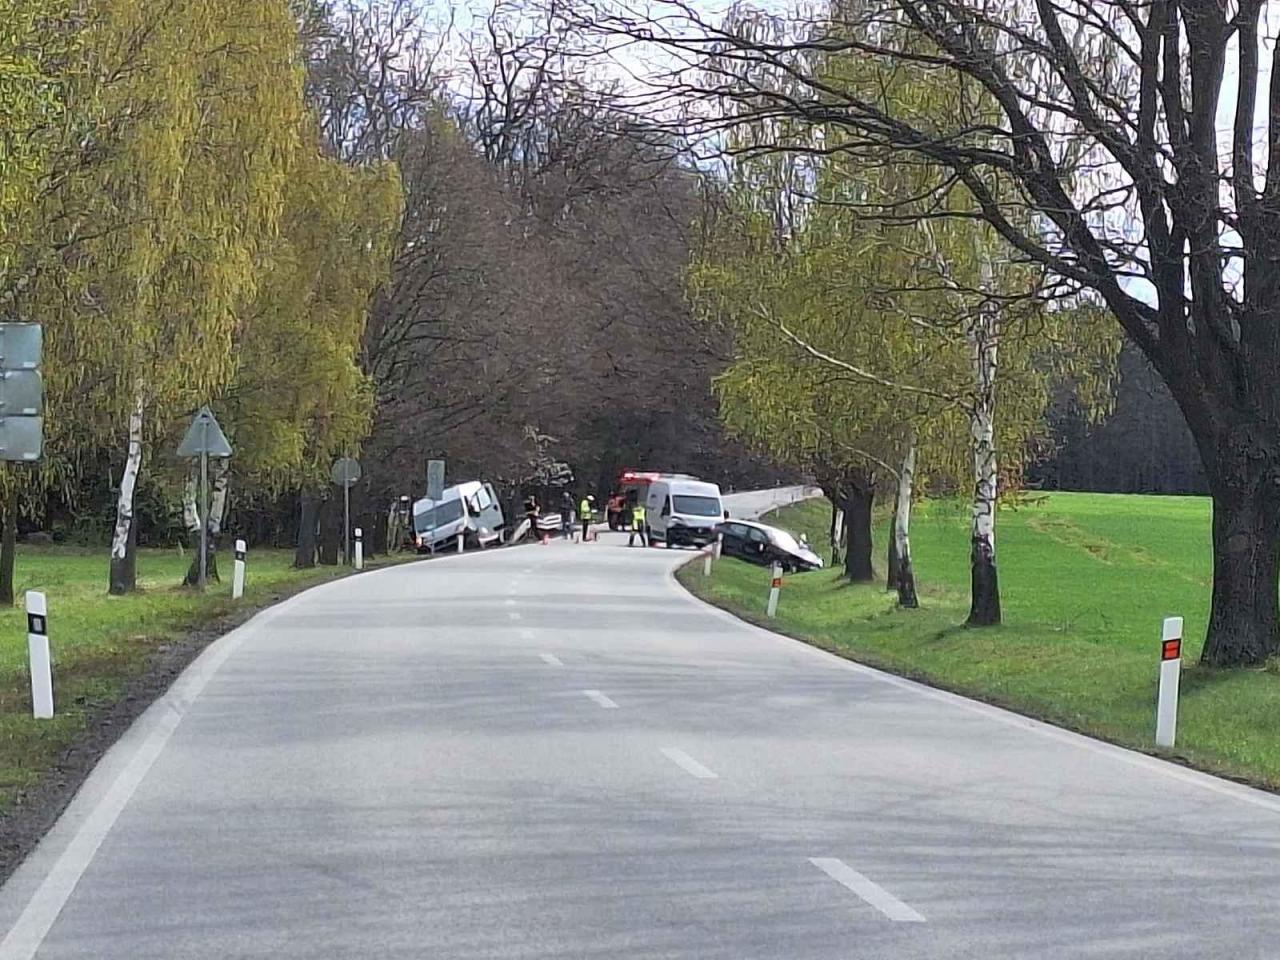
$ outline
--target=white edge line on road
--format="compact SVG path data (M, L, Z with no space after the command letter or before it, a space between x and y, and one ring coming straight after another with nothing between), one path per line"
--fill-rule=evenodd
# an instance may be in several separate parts
M562 667L563 663L556 655L548 653L541 653L540 658L547 664L551 666Z
M1027 732L1034 733L1082 749L1276 813L1280 813L1280 797L1257 789L1237 784L1152 756L1111 744L1013 712L894 675L840 656L799 640L767 630L743 620L688 591L676 578L677 569L690 561L686 556L675 559L668 571L668 587L688 602L725 621L822 660L831 666L857 673L901 689Z
M700 779L717 779L718 775L683 751L674 747L663 747L660 752L678 766L694 777Z
M527 628L520 628L518 636L523 640L533 640L536 636L534 630Z
M133 750L118 774L99 792L68 842L52 862L0 945L0 960L32 960L83 875L118 818L163 751L191 704L198 698L215 674L246 640L303 599L344 583L345 578L315 586L266 610L210 645L177 679L167 692L146 710L94 767L106 770L121 751ZM54 840L64 819L76 816L77 809L97 788L92 773L48 835L6 883L2 893L11 897L10 886L17 886L19 875L51 858L44 848ZM384 574L403 567L388 567L362 576Z
M618 704L598 690L582 690L582 694L596 703L603 708L610 709L614 709L618 708Z
M513 598L508 598L504 601L504 605L509 606L515 606L517 601Z
M841 859L810 857L810 862L832 878L895 922L925 922L925 918L911 907L865 876L847 865Z
M508 618L514 621L518 621L521 617L521 613L514 611L508 612Z

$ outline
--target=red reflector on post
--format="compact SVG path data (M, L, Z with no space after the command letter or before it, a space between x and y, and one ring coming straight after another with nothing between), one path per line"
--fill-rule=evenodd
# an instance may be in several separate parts
M1181 638L1175 638L1162 641L1162 660L1175 660L1180 659L1180 654Z
M780 588L782 584L782 578L773 578L771 582L771 586L776 588Z

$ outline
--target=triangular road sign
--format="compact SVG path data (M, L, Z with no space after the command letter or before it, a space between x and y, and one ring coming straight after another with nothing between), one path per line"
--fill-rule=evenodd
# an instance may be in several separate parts
M204 454L213 458L229 458L232 454L232 448L210 409L206 406L201 408L192 421L177 451L180 457L194 458Z

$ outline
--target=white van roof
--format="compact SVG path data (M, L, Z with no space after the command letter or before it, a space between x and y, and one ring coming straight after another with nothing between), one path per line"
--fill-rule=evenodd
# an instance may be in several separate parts
M718 484L692 479L665 479L656 482L655 486L664 486L672 494L718 497L722 496Z
M467 481L445 488L442 492L442 496L438 501L427 498L423 498L415 502L413 506L413 513L417 514L433 507L438 504L475 494L483 486L482 481Z

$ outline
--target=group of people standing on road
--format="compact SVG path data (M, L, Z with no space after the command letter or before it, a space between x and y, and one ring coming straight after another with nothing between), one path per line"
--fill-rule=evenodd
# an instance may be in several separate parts
M590 540L590 528L595 519L596 503L594 496L585 494L575 507L573 497L567 490L561 494L560 512L561 520L561 536L568 540L574 532L575 518L581 525L582 542ZM625 527L629 532L628 546L633 546L638 536L641 546L649 546L645 507L642 503L628 503L625 509ZM537 537L540 508L536 497L530 496L524 502L525 515L529 522L530 536Z

